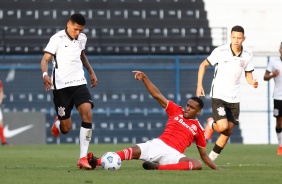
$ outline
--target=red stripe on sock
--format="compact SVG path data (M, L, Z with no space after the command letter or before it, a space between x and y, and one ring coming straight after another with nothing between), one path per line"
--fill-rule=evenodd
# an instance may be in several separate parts
M116 152L120 157L122 161L125 160L131 160L132 156L132 148L126 148L126 149Z
M192 170L193 168L193 163L191 162L178 162L180 163L173 164L159 165L159 170Z

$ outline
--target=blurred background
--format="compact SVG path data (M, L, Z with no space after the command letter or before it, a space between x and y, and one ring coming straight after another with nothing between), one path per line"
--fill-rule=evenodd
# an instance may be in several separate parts
M280 32L282 25L278 23L282 13L278 9L282 4L279 0L231 0L227 1L221 0L0 0L0 77L2 81L5 94L2 106L4 117L4 124L11 130L26 127L20 133L6 138L10 143L17 144L44 144L79 143L80 117L75 109L72 114L73 130L68 134L57 138L53 138L50 131L55 115L51 92L46 92L44 89L40 64L44 49L48 42L50 37L58 31L65 28L71 14L79 12L85 16L87 21L84 31L88 38L85 52L98 77L99 83L94 89L90 89L95 105L93 110L94 118L93 122L94 128L92 142L96 144L101 143L134 143L143 142L159 135L166 124L167 117L165 112L149 94L141 82L135 80L131 70L143 70L167 98L172 100L182 106L186 105L188 99L195 95L198 66L208 56L215 47L229 42L231 28L235 25L242 25L245 29L246 40L243 44L254 52L255 70L254 74L259 82L259 89L253 89L242 78L240 126L236 126L229 143L258 144L276 144L275 120L272 116L272 95L273 81L269 82L262 81L267 63L271 57L279 57L278 49L282 40ZM204 98L205 106L202 113L198 118L204 127L207 118L211 116L211 101L208 94L210 89L214 68L210 67L205 75L204 86L207 94ZM217 137L216 133L210 142L214 142ZM49 63L49 74L53 68Z

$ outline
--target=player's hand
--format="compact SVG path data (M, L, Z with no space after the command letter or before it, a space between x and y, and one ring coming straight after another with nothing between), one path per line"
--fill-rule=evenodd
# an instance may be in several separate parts
M95 74L96 73L94 73L90 75L91 87L92 88L96 86L98 82L97 78Z
M272 76L274 77L278 76L280 71L277 69L273 72Z
M134 70L134 71L131 72L135 73L135 76L134 76L136 80L142 80L144 76L145 77L146 76L143 72Z
M199 86L198 88L197 86L196 95L198 97L205 96L205 92L203 86Z
M51 78L47 75L45 75L43 79L44 81L44 86L46 91L49 91L50 90L52 85Z
M257 79L253 79L252 84L253 87L256 88L258 87L258 83Z

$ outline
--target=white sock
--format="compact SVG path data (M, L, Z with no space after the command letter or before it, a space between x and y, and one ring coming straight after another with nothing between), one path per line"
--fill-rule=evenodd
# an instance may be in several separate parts
M278 133L277 132L278 142L279 147L282 147L282 132Z
M61 133L60 126L60 121L58 119L55 123L55 125L59 130Z
M91 141L92 133L92 129L87 129L83 127L81 127L80 130L80 158L85 157L87 154L88 149L90 141Z
M210 159L213 161L215 161L219 155L220 154L216 153L212 150L209 155Z

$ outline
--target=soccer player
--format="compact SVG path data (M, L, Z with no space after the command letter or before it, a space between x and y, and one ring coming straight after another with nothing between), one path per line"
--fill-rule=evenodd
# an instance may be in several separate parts
M157 102L165 109L168 116L168 119L166 127L164 131L159 137L144 143L137 144L132 147L116 152L122 160L126 160L137 159L144 160L143 168L149 170L202 170L202 162L194 158L185 157L184 153L185 149L195 142L201 158L210 168L218 170L218 167L211 161L206 152L206 141L204 135L204 130L196 117L200 114L204 104L202 100L196 96L189 99L184 109L172 101L166 99L158 89L142 71L133 71L135 74L135 79L142 80L148 91ZM88 159L93 170L97 166L101 166L101 158L97 159L92 152L88 152Z
M275 129L277 134L278 142L278 148L277 153L278 155L282 155L282 76L279 71L282 71L282 43L281 41L279 50L280 54L280 58L272 58L268 64L265 71L264 80L268 81L273 78L274 80L274 93L273 91L274 108L273 115L276 119L276 125Z
M0 136L2 144L3 145L8 146L12 146L12 144L7 143L4 133L4 129L3 116L1 108L1 105L3 101L4 95L4 91L1 79L0 81Z
M241 45L245 39L243 27L237 25L232 28L230 38L232 43L215 48L209 56L200 64L198 72L198 78L196 96L205 96L205 92L203 86L203 80L206 69L209 66L215 66L214 77L212 82L210 94L212 101L212 107L213 117L207 120L205 131L205 135L207 140L211 139L213 131L221 133L215 143L213 150L210 152L209 157L214 161L219 155L227 143L229 138L232 133L234 127L239 124L240 104L240 81L242 73L244 72L246 80L249 84L255 88L257 88L258 84L257 80L253 78L252 72L254 71L254 66L252 58L252 52Z
M51 37L48 44L44 50L44 54L41 63L41 69L43 74L44 86L46 91L53 89L53 100L57 116L51 130L53 136L56 137L61 133L66 134L70 131L72 126L71 119L71 112L74 106L77 108L82 120L80 130L80 156L76 166L80 168L91 169L86 157L87 155L89 145L92 135L92 109L94 105L92 101L90 93L86 85L87 83L86 79L85 79L83 67L86 68L90 75L91 88L97 85L97 78L94 71L89 63L84 51L87 40L86 35L82 32L86 23L85 17L78 13L74 13L70 18L65 29L58 32ZM53 57L53 68L51 77L47 74L48 68L48 63Z

